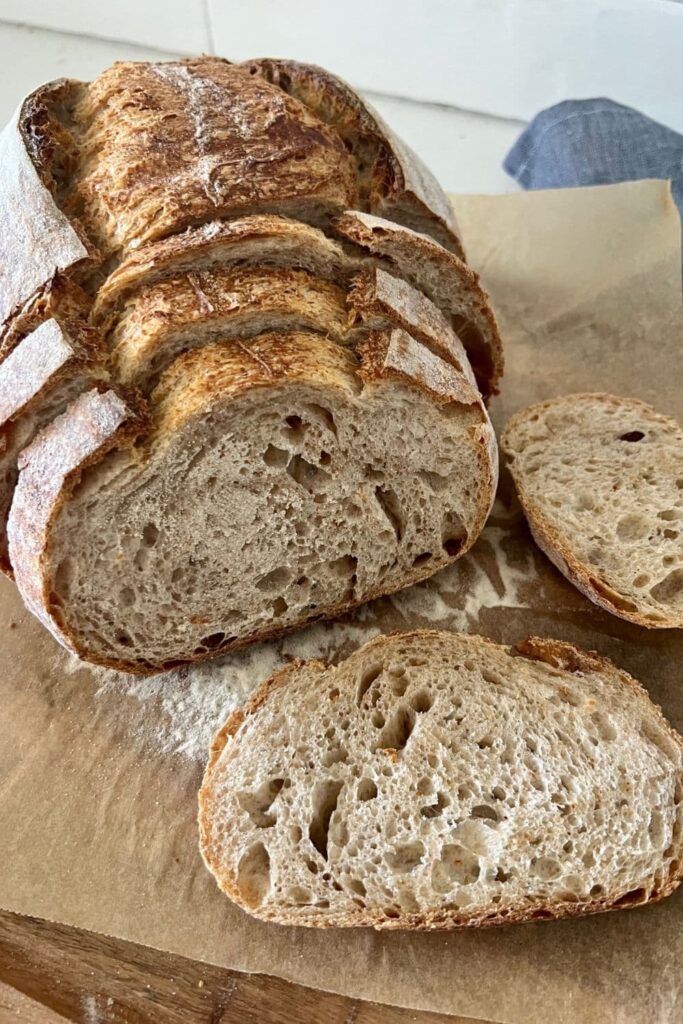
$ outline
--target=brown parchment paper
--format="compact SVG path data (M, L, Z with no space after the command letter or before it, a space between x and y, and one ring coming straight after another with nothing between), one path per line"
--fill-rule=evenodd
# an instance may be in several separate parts
M0 907L100 931L242 970L275 974L308 985L380 1001L518 1024L597 1022L604 1024L673 1024L683 1018L679 967L683 953L683 893L655 907L570 921L447 934L380 934L365 930L325 932L261 924L245 916L220 894L200 861L196 844L195 803L206 737L237 701L287 654L341 657L377 631L425 625L479 631L510 643L531 632L569 639L607 655L642 680L676 726L683 729L682 633L642 630L601 612L574 590L533 546L505 475L491 521L470 556L425 584L367 607L340 622L314 627L289 638L197 669L146 682L82 667L61 650L22 607L10 582L0 581ZM480 269L501 319L508 364L503 389L491 408L497 428L511 412L533 400L571 390L613 390L652 401L661 411L682 416L680 223L665 182L645 182L593 189L454 199L471 261Z

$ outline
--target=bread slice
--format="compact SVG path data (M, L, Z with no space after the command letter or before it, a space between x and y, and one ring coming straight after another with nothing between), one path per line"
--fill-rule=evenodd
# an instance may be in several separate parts
M334 229L340 237L392 265L395 274L425 293L439 309L450 315L451 324L464 346L481 390L485 398L497 392L497 386L503 372L503 352L497 321L476 273L428 236L370 214L350 210L332 220Z
M244 709L234 713L215 737L198 800L202 857L223 891L252 915L282 924L317 926L373 926L379 929L441 929L570 916L639 905L665 897L677 888L683 875L683 742L637 682L605 659L557 641L532 638L512 649L480 637L424 631L378 637L335 668L320 661L293 662L261 686Z
M280 59L262 59L245 62L251 74L259 75L302 103L324 123L330 125L340 137L355 160L362 208L428 235L461 258L465 258L453 208L432 174L413 150L395 135L368 101L362 98L345 82L321 67Z
M7 519L17 479L20 453L34 438L40 430L65 411L71 401L92 387L105 384L108 380L103 354L91 332L77 321L61 323L54 317L43 321L12 348L0 365L0 569L8 575L12 574L8 550Z
M501 442L535 541L561 571L591 600L619 617L650 628L683 627L683 431L677 422L658 414L649 406L637 400L598 393L565 396L529 407L510 419Z
M262 334L249 341L208 345L185 353L165 372L150 401L151 426L133 447L124 447L135 427L129 411L106 396L85 397L37 438L25 452L8 523L10 557L22 596L59 640L87 660L145 673L285 632L313 618L326 617L434 574L469 548L481 531L495 493L497 465L495 437L479 395L464 376L400 330L371 333L355 355L317 333Z

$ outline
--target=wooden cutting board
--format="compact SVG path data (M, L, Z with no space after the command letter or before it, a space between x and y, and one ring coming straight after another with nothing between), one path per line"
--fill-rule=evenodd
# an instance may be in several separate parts
M248 1024L409 1024L477 1024L469 1019L381 1006L314 990L265 976L241 974L93 933L7 913L0 913L0 1024L66 1024Z

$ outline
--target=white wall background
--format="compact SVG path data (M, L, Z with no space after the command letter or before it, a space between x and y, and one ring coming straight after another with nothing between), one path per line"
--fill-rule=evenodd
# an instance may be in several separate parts
M667 124L683 130L683 5L672 0L120 0L104 3L93 0L21 0L0 0L0 20L13 21L112 40L120 40L173 52L215 52L238 60L258 55L289 56L321 63L365 89L525 121L539 109L563 98L605 95L638 107Z
M369 94L389 123L419 152L449 190L471 192L505 191L515 187L501 169L501 162L526 121L544 107L565 98L604 95L636 107L683 132L683 0L325 0L32 0L0 0L0 124L7 120L22 97L41 82L63 75L90 79L116 59L146 59L201 52L215 53L237 60L257 56L287 56L324 64Z

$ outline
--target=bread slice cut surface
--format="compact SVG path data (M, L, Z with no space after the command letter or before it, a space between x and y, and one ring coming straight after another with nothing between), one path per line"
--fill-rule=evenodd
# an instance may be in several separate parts
M152 396L150 433L134 448L116 452L79 474L75 458L59 487L51 485L44 452L69 451L85 431L81 420L73 424L68 413L26 451L9 521L10 554L21 593L61 641L89 660L149 672L292 629L311 618L328 616L432 574L468 549L481 531L495 492L496 458L494 434L478 394L464 376L399 330L371 335L359 357L315 333L263 334L249 341L210 345L185 353L168 369Z
M527 408L512 418L501 439L521 501L537 543L568 578L593 601L619 617L652 628L683 627L683 431L678 423L638 400L597 393L564 396Z
M264 919L286 924L422 929L449 928L565 916L636 905L667 895L680 883L683 840L683 744L639 684L604 659L559 642L532 638L512 650L476 636L424 631L376 638L335 668L321 662L293 663L263 684L243 711L236 711L215 737L198 801L202 854L222 889L244 909Z

